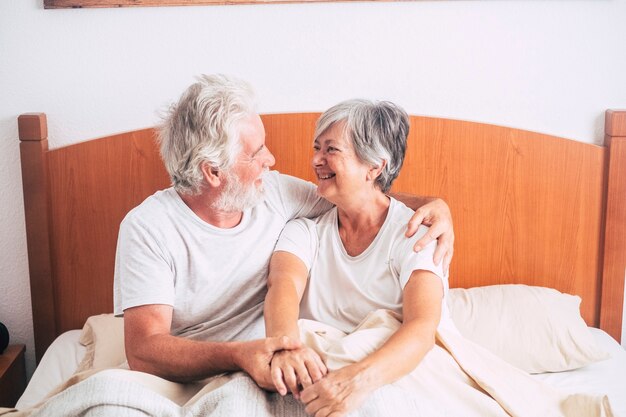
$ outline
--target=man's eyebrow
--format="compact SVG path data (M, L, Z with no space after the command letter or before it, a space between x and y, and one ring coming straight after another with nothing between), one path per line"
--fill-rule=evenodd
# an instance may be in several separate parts
M265 146L265 144L261 145L251 156L251 157L255 157Z

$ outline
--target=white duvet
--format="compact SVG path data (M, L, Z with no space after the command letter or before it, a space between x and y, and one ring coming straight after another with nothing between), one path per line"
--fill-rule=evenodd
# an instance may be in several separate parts
M376 391L364 405L350 416L482 417L497 416L531 417L544 416L591 417L614 416L607 396L581 393L561 392L517 369L461 336L453 326L441 325L437 335L437 345L412 373L393 384ZM17 412L5 411L8 416L146 416L304 416L303 407L290 396L284 398L261 390L247 377L241 373L219 376L196 384L177 384L146 374L120 369L92 372L88 372L69 380L60 392L38 406ZM385 310L372 313L350 336L317 322L300 321L303 341L320 353L332 371L361 358L380 346L401 324Z

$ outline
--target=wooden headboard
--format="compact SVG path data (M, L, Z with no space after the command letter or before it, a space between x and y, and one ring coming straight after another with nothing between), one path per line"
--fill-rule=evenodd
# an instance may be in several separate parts
M598 146L511 128L454 120L412 116L408 149L402 173L393 186L395 191L444 197L454 216L456 237L455 252L450 278L452 288L509 283L547 286L582 297L581 313L588 324L603 329L620 340L626 259L626 111L606 111L606 145ZM56 149L48 149L46 115L41 113L20 115L19 127L36 352L39 359L55 337L67 330L80 328L89 315L112 312L112 288L115 250L119 223L127 212L152 193L170 184L160 160L151 128L83 142ZM268 145L277 158L275 169L313 181L310 165L312 150L311 142L317 113L263 115Z

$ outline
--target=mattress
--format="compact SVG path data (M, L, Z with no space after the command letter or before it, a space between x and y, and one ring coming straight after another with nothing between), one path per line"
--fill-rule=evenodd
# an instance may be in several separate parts
M594 328L590 328L592 334L597 343L605 350L611 354L611 358L576 370L563 372L536 374L532 376L564 391L572 393L581 392L604 394L608 395L615 417L626 417L626 351L612 338L602 330ZM24 409L36 404L46 397L49 392L72 375L77 368L87 349L79 343L81 330L72 330L59 336L49 348L44 355L33 375L25 391L16 405L16 409Z

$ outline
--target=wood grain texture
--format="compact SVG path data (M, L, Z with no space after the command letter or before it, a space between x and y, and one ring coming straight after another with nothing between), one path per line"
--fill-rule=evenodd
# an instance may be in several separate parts
M55 174L50 176L51 224L53 271L54 276L63 278L55 281L54 292L58 333L81 327L90 315L113 312L113 280L115 253L119 226L126 213L157 190L168 187L169 180L159 156L152 128L129 133L86 142L50 151L48 155L49 171Z
M286 114L261 115L266 131L266 145L274 154L276 158L276 164L272 169L310 181L315 183L316 179L313 173L311 162L313 154L313 138L316 122L321 113Z
M453 214L457 239L450 281L453 287L514 283L547 286L582 297L581 313L589 325L615 326L614 314L622 315L616 299L609 302L610 313L600 315L602 288L601 275L605 263L603 209L605 205L605 181L608 156L607 148L521 130L468 122L413 116L405 165L392 190L416 194L440 196L448 202ZM47 167L36 177L48 186L24 185L29 189L37 190L25 209L33 211L32 201L38 201L49 218L48 223L27 214L28 229L48 228L50 233L49 255L53 288L53 316L37 315L35 330L52 329L55 334L81 327L89 315L112 312L112 286L116 241L120 222L127 212L156 190L167 187L169 183L154 143L154 130L145 129L32 154L22 154L25 179L30 166ZM314 181L311 165L313 131L318 113L263 115L268 147L276 157L276 170ZM47 348L49 337L37 336L37 351ZM622 184L608 193L620 192ZM32 241L29 237L29 262Z
M604 148L526 131L482 124L441 119L413 118L406 164L396 184L396 190L438 196L446 199L452 211L456 230L455 258L451 266L450 281L452 287L466 287L510 283L519 283L556 288L560 291L582 296L581 314L590 325L598 325L600 286L599 282L601 223L602 216Z
M335 2L339 1L343 2L360 1L363 0L44 0L44 8L48 9L67 8L108 8L131 7L147 7L170 6L189 6L212 5L234 5L257 4L305 3L328 2ZM370 1L392 1L390 0L367 0Z
M17 401L24 391L26 387L25 359L24 358L25 346L20 344L18 345L10 345L0 356L0 407L14 407Z
M607 110L605 116L605 137L609 139L609 141L611 137L626 137L626 110Z
M47 116L43 113L26 113L28 114L23 114L18 117L18 132L20 141L39 141L47 139L48 135L47 128Z
M621 341L624 295L624 284L626 273L626 111L606 111L606 141L610 149L610 157L608 163L606 215L603 269L601 327L617 340Z
M603 200L603 174L606 148L521 130L469 122L413 116L405 162L400 175L394 184L393 191L443 197L452 209L456 233L455 254L451 268L450 283L454 288L507 283L520 283L550 287L582 297L581 314L590 325L599 325L602 218ZM319 114L265 115L268 145L277 158L275 169L310 180L314 179L310 162L314 124Z
M44 114L28 114L18 117L18 129L20 137L20 147L23 193L25 212L26 233L29 268L33 322L36 349L35 353L37 361L42 357L47 347L58 334L57 330L53 292L54 284L50 251L48 170L46 154L48 150L47 131L47 122Z

